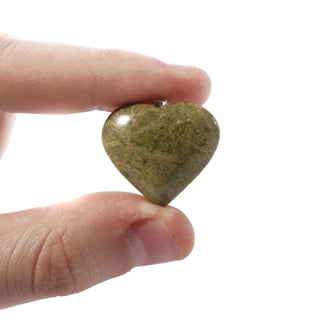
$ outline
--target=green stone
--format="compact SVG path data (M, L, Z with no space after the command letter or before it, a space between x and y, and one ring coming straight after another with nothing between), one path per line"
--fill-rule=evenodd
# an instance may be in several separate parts
M193 103L177 103L158 106L147 104L138 104L126 106L116 110L109 116L104 125L102 135L103 145L109 157L121 173L147 198L153 203L164 206L170 202L198 175L211 159L217 147L219 140L219 127L214 117L205 108Z

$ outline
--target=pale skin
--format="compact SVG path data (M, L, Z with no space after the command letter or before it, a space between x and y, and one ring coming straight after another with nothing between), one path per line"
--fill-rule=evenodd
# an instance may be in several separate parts
M104 192L84 196L78 199L42 208L37 208L0 215L0 309L43 298L76 293L96 284L123 274L135 267L183 259L191 252L194 242L193 228L186 216L180 211L170 206L162 207L153 204L141 196L127 193L111 192ZM199 68L169 65L150 57L122 51L88 48L63 44L27 41L0 34L0 159L4 153L9 140L16 113L41 113L62 114L82 112L93 110L112 111L118 107L131 102L149 102L164 97L171 102L187 101L203 104L210 94L210 80L207 74Z

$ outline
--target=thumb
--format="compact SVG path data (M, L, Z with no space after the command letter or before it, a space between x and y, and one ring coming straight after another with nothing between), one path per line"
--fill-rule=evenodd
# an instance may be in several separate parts
M185 216L178 210L168 206L162 207L154 205L141 196L125 193L115 193L111 192L91 194L70 202L8 214L0 215L0 308L35 300L60 295L66 295L78 292L98 283L125 273L134 267L183 259L192 250L194 239L192 226Z

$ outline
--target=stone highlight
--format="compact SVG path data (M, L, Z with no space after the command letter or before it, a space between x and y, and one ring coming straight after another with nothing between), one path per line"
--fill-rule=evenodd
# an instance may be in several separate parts
M218 145L220 134L219 127L214 117L205 108L193 103L182 103L168 104L161 107L147 104L136 104L123 107L116 110L109 116L104 125L102 135L103 146L111 160L118 169L141 193L153 203L164 206L171 202L203 169L211 159Z

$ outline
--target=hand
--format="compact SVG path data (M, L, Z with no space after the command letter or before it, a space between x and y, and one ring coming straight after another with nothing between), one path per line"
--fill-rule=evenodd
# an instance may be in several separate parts
M66 295L78 292L105 280L121 275L134 267L182 259L187 256L193 247L194 237L192 226L183 213L171 206L161 207L153 204L141 196L125 193L105 192L90 195L65 203L7 214L0 215L0 309L38 299L60 295ZM129 102L147 102L163 97L167 98L170 102L189 101L202 104L210 93L210 81L206 73L196 68L168 65L152 58L121 51L92 49L69 45L24 41L0 34L0 157L4 152L14 120L14 113L71 113L88 111L96 109L110 111Z

